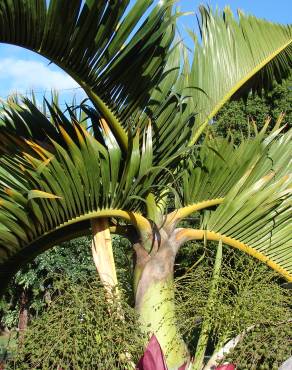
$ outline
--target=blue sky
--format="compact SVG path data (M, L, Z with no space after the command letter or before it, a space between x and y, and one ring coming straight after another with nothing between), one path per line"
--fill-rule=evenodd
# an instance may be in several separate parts
M62 96L62 100L70 101L75 95L78 100L84 97L83 92L79 89L77 84L67 75L54 65L49 65L47 60L31 52L21 48L8 45L0 44L0 98L4 99L10 94L14 92L25 93L33 89L37 92L36 96L40 98L46 92L48 95L51 89L59 89ZM292 23L292 0L228 0L211 0L207 2L194 0L178 0L177 3L180 7L182 11L188 12L197 10L199 4L209 4L213 7L223 8L227 3L234 11L238 8L262 18L281 23ZM192 29L196 29L195 17L191 16L184 16L179 21L179 25L183 30L184 26ZM168 0L159 0L163 2Z
M187 0L178 1L183 11L195 11L200 4L209 4L213 7L217 6L222 9L225 5L229 5L235 12L238 8L246 12L244 13L252 14L258 17L264 18L275 22L284 23L292 23L292 0L225 0L211 0L207 1ZM186 22L191 23L188 19Z

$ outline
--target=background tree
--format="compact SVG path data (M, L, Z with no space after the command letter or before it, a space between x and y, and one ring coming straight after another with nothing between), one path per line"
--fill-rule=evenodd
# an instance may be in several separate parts
M39 256L19 271L17 273L9 285L4 298L8 305L2 315L1 323L10 329L17 327L18 323L20 307L20 297L25 292L27 299L27 304L28 316L33 316L37 315L43 311L51 300L51 291L54 290L55 281L55 277L62 274L66 275L67 281L77 283L82 281L95 279L96 270L92 260L91 252L89 246L89 239L84 237L65 243L64 245L52 248L50 251Z
M291 279L291 265L289 215L291 182L289 150L291 132L276 140L281 128L264 141L265 129L253 141L247 140L238 149L226 141L206 139L202 145L195 145L212 118L231 97L252 89L268 88L275 78L279 80L288 74L291 61L291 29L241 14L238 22L227 8L223 15L201 7L201 42L195 41L194 61L190 67L185 52L181 58L180 47L172 45L175 16L169 4L160 4L151 11L142 26L138 27L140 18L153 2L139 0L125 17L128 2L96 1L54 1L37 3L0 0L1 17L0 41L23 46L44 55L71 75L85 90L93 106L82 106L88 120L73 107L68 107L66 115L54 104L47 104L49 118L30 101L11 102L3 106L1 118L0 180L1 186L0 272L2 287L20 266L45 250L63 241L92 232L92 248L94 260L101 279L109 293L118 280L112 250L110 233L118 233L129 239L136 254L133 282L136 308L142 332L155 333L165 354L169 369L177 369L191 358L176 325L173 280L174 263L177 252L184 243L193 239L218 241L217 255L210 301L216 290L222 255L222 243L240 249L264 262L286 278ZM180 227L180 222L194 212L201 212L202 218L196 229ZM202 328L194 369L200 368L204 357L206 334ZM175 212L167 212L168 197L174 197ZM120 296L117 292L108 298L109 303Z
M287 128L291 127L292 117L292 76L290 71L290 77L281 84L275 83L272 90L270 92L260 95L258 94L250 95L245 99L233 100L222 107L214 119L213 131L217 134L224 137L231 133L236 142L240 142L242 135L246 137L254 134L253 121L259 130L262 128L268 116L271 120L270 126L266 133L268 133L276 123L281 113L285 114L283 121L283 123L287 124Z
M28 301L27 307L28 311L28 319L38 316L45 310L46 310L52 299L52 293L56 291L56 287L59 283L60 276L65 278L67 284L89 284L96 281L96 269L92 259L91 246L91 241L89 237L82 237L63 243L61 246L57 246L38 256L30 263L18 271L10 283L4 295L1 299L1 328L15 329L18 325L21 295L25 290ZM113 236L113 250L117 267L117 272L120 284L124 291L126 291L129 303L133 303L133 294L129 276L131 269L131 262L128 255L130 250L130 246L118 236Z

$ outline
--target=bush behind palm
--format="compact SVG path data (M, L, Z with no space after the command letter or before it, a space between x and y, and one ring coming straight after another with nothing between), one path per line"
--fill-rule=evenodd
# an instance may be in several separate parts
M128 358L130 352L132 361L136 363L143 352L145 338L138 329L135 310L122 300L119 306L113 301L109 312L108 299L105 295L104 290L98 281L87 283L78 284L66 281L65 277L61 275L59 279L59 284L55 284L58 290L54 293L55 298L46 312L34 319L26 333L23 346L20 346L19 352L10 367L12 369L41 369L46 370L59 368L64 370L75 369L89 370L102 368L107 369L127 369ZM123 312L122 317L120 313L121 307Z
M188 266L184 266L185 272L176 279L177 318L180 329L192 353L194 353L203 320L209 320L211 326L207 354L211 355L228 341L252 326L254 327L234 351L227 358L243 369L246 363L254 364L260 369L267 365L272 368L286 360L291 352L291 326L287 323L291 317L291 292L283 288L275 274L261 264L235 251L225 251L216 297L210 308L206 310L214 260L211 252L207 250L205 257L197 267L189 270ZM74 283L63 275L55 276L55 289L54 298L47 311L33 320L26 334L24 343L10 369L56 369L59 365L63 370L100 368L113 369L129 369L129 363L125 361L129 354L132 362L137 364L148 338L139 331L135 310L122 298L120 302L123 312L122 318L117 301L113 302L112 310L109 310L108 301L103 289L98 281ZM197 245L197 255L204 250L202 246Z

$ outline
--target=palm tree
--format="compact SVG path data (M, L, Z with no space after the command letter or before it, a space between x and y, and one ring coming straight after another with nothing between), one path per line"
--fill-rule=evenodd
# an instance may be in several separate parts
M291 163L289 152L291 144L291 131L283 134L283 128L277 126L269 137L264 139L265 128L252 140L247 140L236 148L229 139L215 139L210 135L202 136L212 118L229 99L256 90L269 87L274 79L280 80L288 74L291 65L292 31L290 27L272 23L242 14L237 21L227 7L223 14L201 7L200 40L192 34L195 46L192 64L188 62L188 51L174 40L175 20L178 16L166 2L152 6L152 0L138 0L129 11L127 0L54 0L48 1L0 0L0 41L21 46L41 54L59 66L77 81L87 94L90 104L82 103L81 112L73 106L68 106L65 114L56 104L47 102L41 110L34 101L12 99L2 106L0 124L1 147L0 152L0 271L2 288L22 265L47 249L65 240L92 232L93 255L101 280L108 289L118 284L109 234L118 233L131 241L135 255L135 269L133 279L136 309L139 314L142 330L155 334L164 352L169 369L177 369L189 360L189 353L176 327L173 284L174 262L178 250L189 240L218 241L216 268L222 253L222 243L241 250L268 265L288 280L292 281L291 227L288 222L291 205ZM197 212L201 214L200 223L192 228L181 227L181 221ZM200 367L204 354L204 335L199 344L196 368ZM110 295L109 299L118 299L118 295Z

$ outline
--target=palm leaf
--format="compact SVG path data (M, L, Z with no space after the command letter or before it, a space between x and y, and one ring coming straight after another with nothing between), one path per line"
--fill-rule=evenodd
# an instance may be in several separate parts
M291 144L292 129L282 135L283 128L272 132L269 136L264 139L266 126L262 131L253 139L246 139L236 148L230 138L206 138L201 146L195 150L191 158L187 158L183 163L179 172L182 173L182 187L181 199L182 203L185 207L201 202L224 198L233 188L241 186L241 192L264 176L274 173L273 182L291 172L291 158L290 153L292 149Z
M292 227L291 222L292 200L292 194L291 189L292 179L291 175L283 178L274 183L268 179L260 180L253 185L247 188L240 194L231 192L226 197L222 205L221 205L203 221L202 229L211 232L207 237L210 239L220 239L227 244L244 251L267 264L287 279L292 282L292 246L291 241ZM212 232L218 234L212 236Z
M143 109L151 91L158 81L163 70L168 49L173 37L173 24L174 18L171 14L171 5L163 4L150 9L153 0L137 0L129 11L129 0L70 0L31 1L19 0L0 0L0 42L8 43L21 46L41 54L59 66L76 80L89 96L100 113L108 122L122 148L127 148L127 135L125 130L129 118L142 108ZM139 23L147 10L151 10L141 26Z
M10 97L7 102L1 102L0 111L0 135L5 136L10 136L11 140L18 137L41 142L49 142L49 137L62 144L64 140L57 130L57 124L61 125L67 130L71 130L71 135L73 131L72 121L79 121L78 111L76 107L70 118L63 113L53 101L50 103L44 99L44 103L40 109L34 102L24 97ZM0 155L4 150L3 145L0 149Z
M184 188L184 201L192 203L168 215L168 221L175 225L183 218L196 211L202 211L202 221L199 230L193 230L181 233L188 235L188 239L206 239L219 241L245 252L265 263L292 282L292 246L291 242L292 228L291 222L292 200L291 186L292 182L291 140L292 130L282 134L280 129L273 132L263 140L264 131L260 132L254 140L246 140L237 149L226 139L207 139L198 151L195 162L188 161L189 166L183 176Z
M178 237L181 241L205 239L215 241L221 241L225 244L238 249L256 258L273 269L289 281L292 281L292 246L291 241L292 227L291 223L292 199L291 184L292 186L292 176L291 174L282 178L275 182L271 175L261 179L252 185L243 189L242 191L242 187L234 187L226 196L223 203L214 211L205 213L199 229L181 229Z
M222 14L218 11L212 11L204 7L200 7L201 19L199 23L201 34L201 43L197 41L196 37L192 32L191 34L195 41L195 53L190 77L191 85L204 90L206 94L201 94L198 89L193 91L194 100L198 108L198 115L196 131L190 143L195 143L202 132L210 121L218 111L230 98L246 94L250 89L261 92L263 88L268 89L275 79L279 81L287 75L291 67L292 41L292 26L286 26L259 19L253 16L245 15L241 12L238 13L239 21L235 19L230 9L226 7Z
M191 136L195 118L196 107L194 106L189 87L189 80L188 78L190 70L188 54L187 50L181 42L177 42L169 54L166 66L161 80L159 84L154 90L152 94L145 110L145 115L140 117L138 123L138 127L144 127L150 119L155 135L153 136L154 162L157 165L163 165L172 163L176 168L181 156L186 152L187 144Z
M121 149L104 120L101 125L101 141L97 140L93 135L76 122L76 116L69 117L59 112L55 105L56 114L46 121L40 110L35 116L43 117L44 124L40 124L39 133L43 133L46 140L33 141L30 136L31 118L24 107L25 114L21 115L25 134L23 138L18 138L18 130L12 125L9 130L0 132L3 140L0 157L0 267L1 283L14 273L20 265L28 261L39 253L62 240L90 232L90 219L99 217L120 218L135 225L143 218L137 214L145 209L144 199L159 178L163 177L161 168L153 166L152 132L150 125L142 135L143 141L137 133L130 141L129 151L125 160L121 161Z

